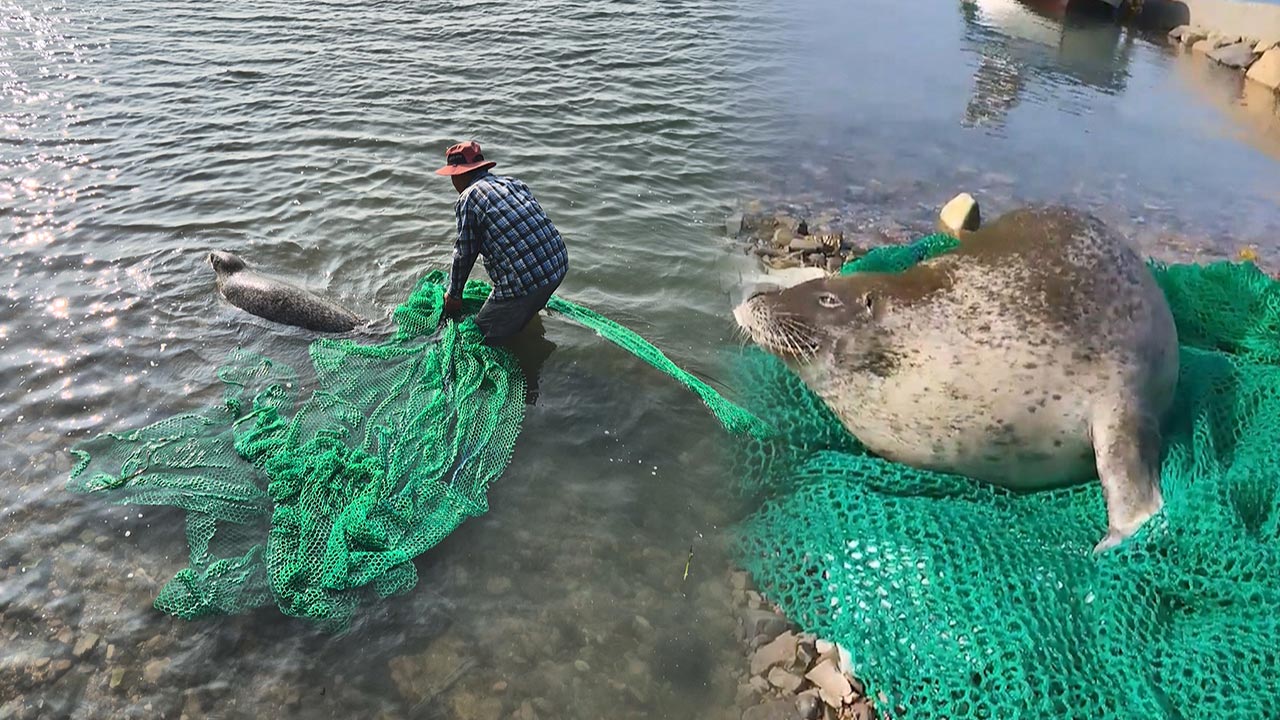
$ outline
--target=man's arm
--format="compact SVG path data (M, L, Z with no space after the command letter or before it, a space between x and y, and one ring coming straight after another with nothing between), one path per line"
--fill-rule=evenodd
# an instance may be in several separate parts
M460 302L465 284L480 252L482 228L477 224L475 216L475 207L470 197L458 203L456 210L457 226L457 237L454 248L453 259L448 288L448 296Z

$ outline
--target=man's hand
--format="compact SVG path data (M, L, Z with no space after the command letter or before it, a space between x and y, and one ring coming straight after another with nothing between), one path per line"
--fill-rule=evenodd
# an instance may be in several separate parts
M462 299L454 297L446 293L444 300L444 313L447 317L456 318L462 311Z

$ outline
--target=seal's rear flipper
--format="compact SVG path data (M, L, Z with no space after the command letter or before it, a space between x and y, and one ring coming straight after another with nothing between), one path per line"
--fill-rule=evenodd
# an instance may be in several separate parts
M1094 553L1100 553L1117 545L1130 536L1164 505L1159 485L1160 447L1161 438L1158 421L1148 413L1142 411L1142 402L1134 398L1122 396L1116 405L1096 409L1091 428L1091 433L1099 477L1103 487L1108 519L1108 533L1094 548Z

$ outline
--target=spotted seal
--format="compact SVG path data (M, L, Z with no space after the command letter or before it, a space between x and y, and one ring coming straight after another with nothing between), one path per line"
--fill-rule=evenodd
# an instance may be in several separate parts
M735 320L754 342L786 361L862 443L879 456L915 467L959 474L1015 490L1040 489L1097 478L1102 482L1109 530L1093 549L1098 553L1123 542L1163 506L1159 475L1161 428L1179 376L1178 338L1168 303L1145 262L1129 244L1092 215L1056 206L1033 206L1014 211L973 232L961 232L959 248L900 273L856 273L813 280L782 290L756 293L734 309Z
M349 332L363 321L358 316L335 303L290 283L263 275L249 269L241 258L229 252L216 251L209 253L208 260L215 272L218 291L231 304L250 313L272 321L321 332Z

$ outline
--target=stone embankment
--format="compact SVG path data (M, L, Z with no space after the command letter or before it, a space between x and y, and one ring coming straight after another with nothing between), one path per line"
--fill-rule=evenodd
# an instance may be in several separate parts
M1259 38L1221 32L1190 25L1182 25L1170 31L1168 36L1171 42L1181 49L1206 58L1223 66L1244 71L1248 81L1258 83L1274 91L1280 90L1280 37Z

